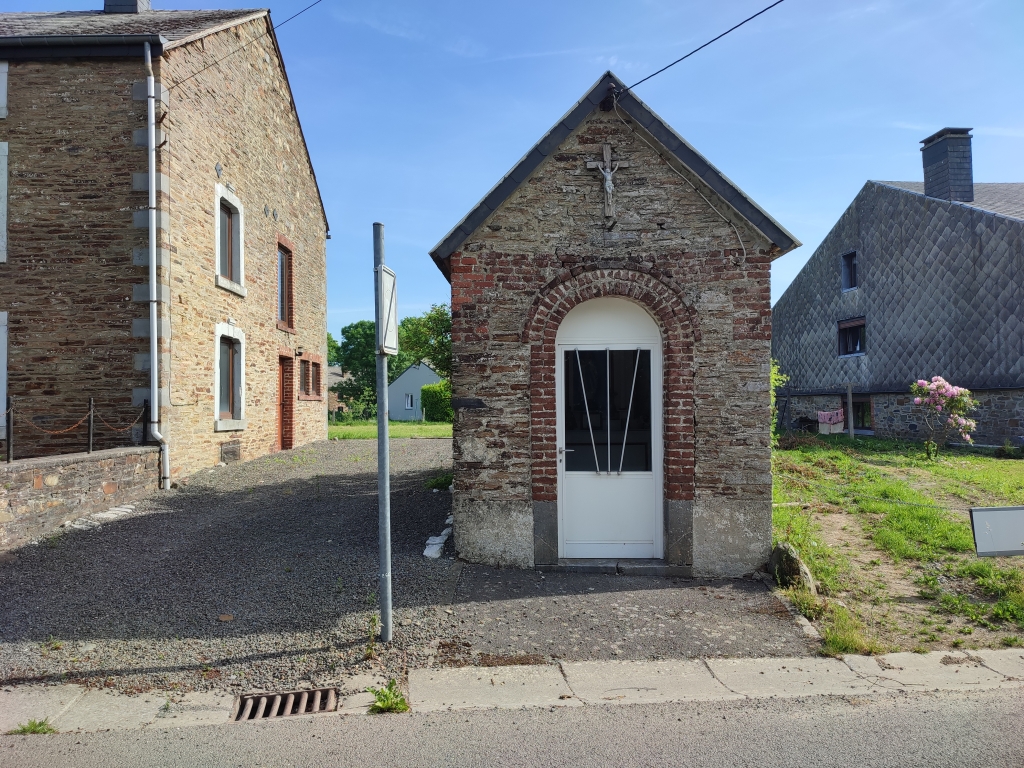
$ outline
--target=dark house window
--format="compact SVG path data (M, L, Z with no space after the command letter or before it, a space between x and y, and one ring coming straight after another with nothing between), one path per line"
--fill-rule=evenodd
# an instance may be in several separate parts
M873 430L871 414L871 402L869 397L854 397L853 402L853 417L855 430L863 430L868 431Z
M302 360L300 363L300 392L304 395L308 395L312 394L311 387L311 381L310 362L306 360Z
M292 257L291 251L279 246L278 256L278 325L290 329L294 327L294 312L292 296L293 288Z
M848 356L864 354L866 350L865 345L866 338L865 327L865 318L861 317L838 322L838 356Z
M223 277L236 283L240 283L240 238L238 214L228 203L221 201L219 216L220 216L219 269L219 274Z
M854 289L858 287L857 258L856 252L852 252L842 256L842 290L845 291Z
M223 335L220 340L220 357L219 361L220 369L219 414L221 419L231 420L239 418L241 398L240 383L240 343L236 340Z
M321 392L321 364L317 362L311 362L311 395L320 396Z

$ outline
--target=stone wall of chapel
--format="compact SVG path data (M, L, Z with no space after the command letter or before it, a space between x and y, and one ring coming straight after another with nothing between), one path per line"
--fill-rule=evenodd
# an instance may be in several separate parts
M677 333L678 376L691 382L665 401L666 509L676 506L690 523L689 551L667 554L698 573L743 573L767 559L771 524L768 378L770 335L769 243L734 213L735 229L635 133L628 117L596 111L465 242L451 258L454 357L453 396L458 407L454 432L456 545L463 557L488 562L531 567L535 558L534 523L537 504L553 503L555 480L546 456L553 438L553 388L537 390L532 358L548 329L531 339L528 326L555 287L562 284L589 295L627 294L657 313L637 287L644 280L668 295L676 306L660 321L664 332ZM616 174L616 224L609 231L603 215L604 192L600 175L585 164L600 159L604 142L631 164ZM702 184L702 193L722 212L730 209Z

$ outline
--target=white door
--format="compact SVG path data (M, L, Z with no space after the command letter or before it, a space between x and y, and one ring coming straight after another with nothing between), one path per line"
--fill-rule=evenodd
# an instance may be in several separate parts
M644 309L626 299L604 298L588 301L568 312L556 335L559 544L560 558L659 558L663 556L662 429L662 358L660 330Z

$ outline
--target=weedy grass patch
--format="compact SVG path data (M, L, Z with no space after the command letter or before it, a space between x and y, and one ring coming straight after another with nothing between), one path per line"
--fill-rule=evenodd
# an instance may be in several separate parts
M47 734L55 734L59 731L49 723L47 719L39 720L31 719L26 723L20 725L16 728L7 732L7 735L24 735Z
M425 485L429 489L440 490L446 490L453 484L453 472L449 470L440 472L439 474L427 481Z
M366 690L374 695L375 701L369 708L369 712L376 714L381 713L400 713L409 711L409 706L404 696L399 689L394 678L391 678L386 687L380 688L368 687Z

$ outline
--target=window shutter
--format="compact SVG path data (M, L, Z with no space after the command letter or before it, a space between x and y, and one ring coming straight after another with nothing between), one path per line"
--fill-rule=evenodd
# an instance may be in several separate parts
M0 142L0 263L7 261L7 236L8 204L8 142Z

